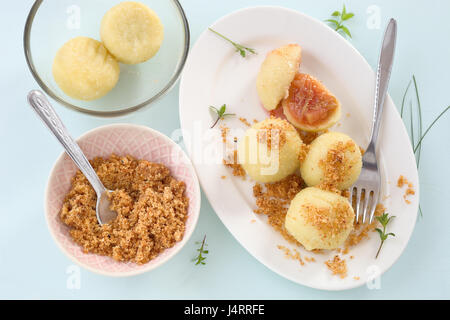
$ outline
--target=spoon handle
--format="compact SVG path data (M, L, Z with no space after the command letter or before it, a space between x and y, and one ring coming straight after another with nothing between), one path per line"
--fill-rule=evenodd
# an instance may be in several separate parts
M98 195L102 194L106 190L102 183L82 151L76 142L70 135L48 100L43 93L37 90L33 90L28 95L28 102L41 119L59 141L65 150L88 180Z

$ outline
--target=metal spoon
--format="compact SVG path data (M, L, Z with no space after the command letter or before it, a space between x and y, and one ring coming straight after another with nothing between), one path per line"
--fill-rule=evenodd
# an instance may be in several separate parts
M53 108L43 93L37 90L33 90L28 95L28 101L31 106L45 124L55 136L62 145L65 150L91 184L97 195L96 212L97 219L100 225L108 223L112 221L117 217L117 213L110 209L110 202L107 195L112 191L105 188L87 159L78 145L70 135Z

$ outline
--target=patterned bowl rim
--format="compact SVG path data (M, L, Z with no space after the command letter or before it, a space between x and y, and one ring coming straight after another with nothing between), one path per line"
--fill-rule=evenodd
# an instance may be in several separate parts
M55 172L56 167L63 159L66 154L64 150L56 159L48 176L45 192L44 201L44 213L47 226L54 241L63 253L71 260L84 268L97 274L113 277L124 277L133 276L147 272L156 269L175 256L186 244L192 235L197 225L201 206L201 195L198 177L190 159L181 147L164 134L156 130L146 126L126 123L118 123L114 124L104 125L90 130L84 133L76 139L77 142L89 136L104 130L113 130L117 128L124 128L145 130L159 137L167 144L178 149L186 160L185 164L191 175L193 180L194 193L196 194L196 201L188 204L195 206L192 211L193 217L192 228L187 230L183 238L178 246L167 249L170 252L157 262L153 264L149 262L147 267L137 269L132 271L114 272L107 271L92 267L78 260L70 253L66 249L60 242L51 226L49 219L49 203L50 183Z

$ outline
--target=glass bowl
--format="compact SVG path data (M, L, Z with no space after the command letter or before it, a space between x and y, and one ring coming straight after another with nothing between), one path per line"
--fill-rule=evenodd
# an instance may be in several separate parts
M164 40L158 53L151 59L143 63L135 65L120 64L120 77L118 83L110 92L100 99L89 101L83 101L72 98L65 94L58 86L54 80L52 73L52 63L57 50L67 41L78 36L85 36L100 40L100 24L104 14L112 7L124 0L79 0L75 2L71 0L36 0L29 13L24 30L24 47L27 63L33 76L43 90L56 101L69 108L92 115L109 117L123 115L140 109L150 104L170 90L176 82L185 64L189 48L190 39L188 21L178 0L139 0L154 10L160 18L164 26Z

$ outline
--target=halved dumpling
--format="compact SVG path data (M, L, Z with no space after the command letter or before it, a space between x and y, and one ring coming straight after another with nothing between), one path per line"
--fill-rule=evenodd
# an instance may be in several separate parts
M341 106L338 100L322 83L310 75L301 73L297 73L294 78L290 86L288 97L282 101L283 111L286 117L293 125L302 130L312 132L322 131L331 127L339 120L341 112Z
M289 88L299 68L301 60L301 47L296 44L290 44L274 50L269 53L261 66L257 79L257 91L260 99L264 107L268 110L273 110L277 107L281 100L287 97L289 93Z

